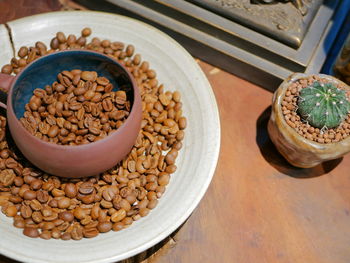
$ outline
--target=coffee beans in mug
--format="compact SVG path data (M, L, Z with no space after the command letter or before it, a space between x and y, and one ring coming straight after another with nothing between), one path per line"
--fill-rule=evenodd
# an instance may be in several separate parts
M57 75L57 81L48 86L43 89L35 89L29 103L25 105L26 110L20 121L25 128L33 135L43 140L61 145L77 145L90 143L105 138L109 134L119 128L127 118L130 113L130 101L127 97L127 93L123 90L113 91L113 86L107 78L99 76L95 71L91 71L72 70L70 71L63 71ZM58 34L62 41L63 37L62 34Z

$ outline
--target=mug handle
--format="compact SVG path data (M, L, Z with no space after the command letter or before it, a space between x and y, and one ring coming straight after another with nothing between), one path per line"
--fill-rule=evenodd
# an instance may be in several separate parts
M12 82L13 81L15 77L11 75L0 73L0 107L7 109L6 102L7 104L7 93L5 92L9 92Z

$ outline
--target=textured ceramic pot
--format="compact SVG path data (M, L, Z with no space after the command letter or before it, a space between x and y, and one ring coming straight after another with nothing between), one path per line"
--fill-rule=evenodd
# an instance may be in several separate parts
M282 113L281 104L287 89L291 84L299 80L308 78L310 75L299 73L294 73L281 83L281 84L275 92L273 96L271 115L268 124L268 131L270 138L278 150L285 158L288 162L295 166L303 168L308 168L316 166L325 161L336 159L350 152L350 137L335 143L322 144L307 139L298 134L296 131L287 124ZM331 76L322 74L317 74L317 76L328 80L333 83L340 83L346 86L350 90L349 86L337 79Z
M7 118L11 134L16 144L25 157L38 167L47 173L63 177L69 177L74 178L90 176L98 174L112 167L125 157L130 151L135 142L140 130L142 113L141 104L141 98L137 87L133 78L123 66L111 58L97 52L81 50L71 50L54 53L40 58L30 64L15 77L7 75L0 75L0 88L8 90L7 105ZM109 79L114 86L115 90L121 88L127 91L128 98L130 98L132 106L130 114L124 124L117 130L105 138L101 140L88 144L75 146L66 146L45 142L30 134L22 125L18 119L23 116L25 105L33 94L33 90L37 88L44 88L46 84L51 84L56 80L57 74L64 70L71 70L78 69L92 71L96 71L99 76L103 76Z

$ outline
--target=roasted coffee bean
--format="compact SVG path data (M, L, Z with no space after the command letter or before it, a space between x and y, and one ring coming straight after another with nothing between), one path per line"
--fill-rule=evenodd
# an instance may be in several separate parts
M115 191L111 188L106 188L108 189L105 189L102 193L103 198L107 201L110 202L114 199L115 195Z
M126 211L123 209L121 209L117 211L111 215L111 221L115 223L116 222L118 222L122 220L126 217Z
M31 199L30 206L32 209L32 210L36 211L40 211L42 209L42 205L37 199L33 199L32 201Z
M66 184L64 191L65 189L65 195L70 198L74 198L77 194L77 189L75 185L76 184L71 183L67 183L69 184Z
M66 37L64 33L60 32L59 31L56 35L56 37L59 43L65 43L66 41Z
M19 49L18 54L18 56L21 58L23 58L27 56L28 55L28 51L29 51L27 47L23 46Z
M52 39L50 43L50 47L55 50L56 48L57 50L59 46L59 42L57 38L56 37Z
M95 228L84 228L83 233L84 237L87 238L91 238L95 237L99 234L99 230L98 230Z
M58 207L58 203L57 199L51 199L48 203L49 206L53 208L57 208Z
M17 207L14 205L9 205L5 210L5 215L9 217L14 217L17 213Z
M46 231L42 231L40 234L40 238L47 240L51 239L52 235L52 233L48 230L44 230Z
M88 28L84 28L81 33L81 34L83 37L87 37L91 35L91 29L87 27Z
M36 198L36 192L31 190L28 190L24 192L23 197L25 200L32 200Z
M34 238L38 237L39 236L39 232L37 228L31 227L25 227L23 231L23 234L29 237Z
M12 185L16 177L16 175L12 169L5 169L0 172L0 182L2 185L6 187ZM8 168L8 163L7 165L5 161L5 164ZM13 166L12 164L11 166Z
M59 131L59 127L55 125L54 125L52 126L51 126L47 133L49 137L53 138L56 137Z
M62 240L70 240L71 238L71 234L67 232L66 232L62 234L61 237Z
M84 46L86 43L86 38L82 36L78 38L76 42L78 45L79 46Z
M9 74L8 75L12 73L13 69L12 65L6 64L8 65L4 65L1 69L1 73L5 74Z
M61 219L68 222L72 222L74 220L74 216L71 212L67 211L63 211L65 212L58 213L60 214L58 215L60 219Z
M112 228L112 226L113 226L111 222L100 222L97 226L98 231L101 233L109 232Z
M23 218L26 219L31 217L32 213L32 211L30 207L26 205L22 205L20 209L20 213Z
M38 179L34 179L31 183L30 185L31 189L36 190L37 190L41 189L43 182L42 180Z
M93 194L89 194L91 195L84 195L81 199L81 201L85 204L90 204L94 202L95 200L95 195Z
M16 228L23 228L25 227L25 223L24 219L21 218L17 219L15 217L13 224Z
M11 196L10 195L8 200L13 203L16 204L21 203L23 200L20 196L14 195ZM11 192L12 194L16 194L15 191L16 189L20 190L17 188L12 188Z
M39 190L37 193L37 197L36 195L37 200L41 203L46 203L48 201L49 197L49 195L47 191Z
M97 76L96 72L90 71L83 71L81 74L81 78L86 81L96 81L97 77Z
M83 238L83 228L80 226L75 226L70 233L70 234L72 238L72 239L77 240L79 240Z
M85 210L80 207L77 207L74 211L74 217L80 220L84 219L87 216Z
M32 214L32 218L35 223L41 223L43 221L43 217L41 213L37 211L34 211Z
M158 200L156 199L152 199L154 200L149 201L147 207L149 209L153 209L157 206L158 202Z
M70 205L70 199L66 197L62 197L62 198L58 200L58 208L63 209L65 209L69 207Z
M92 193L94 189L93 183L89 182L86 182L82 183L79 187L79 191L81 194L88 195Z

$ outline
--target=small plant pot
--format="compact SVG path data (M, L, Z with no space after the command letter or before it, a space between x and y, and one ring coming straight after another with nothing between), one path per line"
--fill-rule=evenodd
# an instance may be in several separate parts
M281 104L288 88L291 84L296 82L301 79L307 79L310 75L299 73L294 73L282 82L278 89L275 92L273 96L271 115L268 124L268 131L270 138L278 150L290 164L297 167L306 168L310 168L316 166L321 163L329 160L333 160L341 157L350 152L350 136L338 142L326 143L325 144L316 142L303 137L297 133L297 131L288 125L284 117ZM346 86L346 89L350 91L350 87L341 81L331 76L322 74L315 74L320 78L329 80L329 82L336 84L341 84Z

